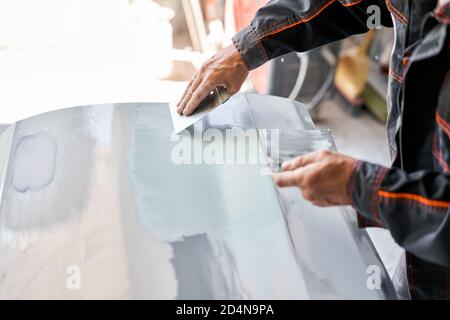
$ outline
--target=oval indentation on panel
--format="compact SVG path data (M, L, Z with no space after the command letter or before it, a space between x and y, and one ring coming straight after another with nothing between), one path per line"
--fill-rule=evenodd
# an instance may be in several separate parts
M16 146L14 162L14 167L12 175L12 185L15 190L19 192L36 191L41 189L50 184L53 179L55 174L57 147L55 139L47 133L42 132L33 135L29 135L21 137Z

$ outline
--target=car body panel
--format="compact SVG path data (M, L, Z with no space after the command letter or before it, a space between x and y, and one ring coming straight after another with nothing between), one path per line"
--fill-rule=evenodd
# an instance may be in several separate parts
M1 195L0 218L0 298L15 299L321 299L379 299L396 297L391 282L366 232L357 228L353 213L347 208L317 208L305 202L296 188L277 189L267 171L269 160L262 147L256 150L246 147L245 156L259 154L255 163L206 163L193 154L191 163L179 162L175 151L184 143L207 145L213 143L203 135L211 128L218 131L258 129L258 139L263 140L268 129L280 129L280 152L300 153L322 148L333 148L331 134L317 131L303 106L288 99L252 94L239 94L180 135L174 135L168 105L164 103L128 103L85 106L49 112L16 123L0 134ZM370 266L376 266L381 280L381 288L372 288L368 283ZM292 147L282 139L287 136L305 141Z

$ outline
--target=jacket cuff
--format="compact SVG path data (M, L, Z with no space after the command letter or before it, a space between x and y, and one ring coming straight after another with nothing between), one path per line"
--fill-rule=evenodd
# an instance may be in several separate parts
M260 66L268 61L269 59L265 50L261 42L253 28L249 24L249 26L243 29L235 35L232 39L233 44L237 50L243 58L249 70L252 70Z
M363 161L358 161L354 168L351 179L350 179L347 191L351 200L352 206L356 209L358 216L358 223L360 227L384 227L384 224L380 216L379 209L379 197L378 193L382 182L388 169L385 167Z

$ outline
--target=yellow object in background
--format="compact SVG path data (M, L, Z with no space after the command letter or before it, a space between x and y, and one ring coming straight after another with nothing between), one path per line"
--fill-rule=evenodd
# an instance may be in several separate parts
M361 97L367 82L369 67L369 62L368 51L373 40L374 35L374 31L371 30L366 34L364 39L361 44L345 52L340 58L336 67L335 80L335 86L340 92L351 104L358 105L361 103Z

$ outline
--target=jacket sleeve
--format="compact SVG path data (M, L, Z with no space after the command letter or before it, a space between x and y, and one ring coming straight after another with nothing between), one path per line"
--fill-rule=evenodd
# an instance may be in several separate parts
M249 25L234 36L232 40L234 45L244 59L249 69L253 69L278 56L294 51L306 51L322 45L342 39L354 34L364 33L368 31L367 22L376 9L379 14L381 24L388 27L392 26L392 21L384 0L271 0L265 6L258 10L253 20ZM376 7L368 8L375 5Z
M435 115L435 138L433 146L434 168L412 172L407 172L398 168L388 168L367 162L359 161L353 172L353 176L349 184L348 192L351 197L353 205L358 213L358 219L360 226L376 226L388 228L396 242L408 251L425 260L448 267L450 266L450 109L449 105L450 97L450 73L447 72L447 76L441 87L441 91Z
M397 168L387 168L371 163L360 161L354 171L350 192L353 206L364 221L369 221L369 225L388 228L396 242L410 252L426 260L445 266L450 266L450 174L430 171L420 171L409 173Z

